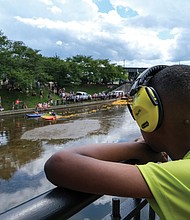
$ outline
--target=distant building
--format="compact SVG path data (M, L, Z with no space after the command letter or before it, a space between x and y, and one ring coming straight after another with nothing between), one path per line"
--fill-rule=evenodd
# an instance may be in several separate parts
M127 71L125 72L128 72L128 77L129 81L134 81L140 73L141 73L148 68L138 67L125 67L123 68Z

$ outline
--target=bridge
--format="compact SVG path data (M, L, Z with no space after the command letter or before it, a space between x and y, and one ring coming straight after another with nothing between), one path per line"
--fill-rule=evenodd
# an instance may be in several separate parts
M137 78L137 76L145 70L148 68L144 67L124 67L124 70L128 73L129 81L132 81Z

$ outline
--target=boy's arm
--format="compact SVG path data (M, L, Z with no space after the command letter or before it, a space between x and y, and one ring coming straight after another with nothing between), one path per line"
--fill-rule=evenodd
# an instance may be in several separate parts
M128 143L106 144L92 145L83 147L71 148L55 154L45 163L45 171L48 179L54 184L63 187L71 189L90 193L99 194L115 195L120 196L142 198L152 198L152 195L143 177L137 167L133 165L118 163L125 160L136 159L145 164L150 158L154 161L160 161L164 160L161 154L153 152L146 144L138 142L140 143Z

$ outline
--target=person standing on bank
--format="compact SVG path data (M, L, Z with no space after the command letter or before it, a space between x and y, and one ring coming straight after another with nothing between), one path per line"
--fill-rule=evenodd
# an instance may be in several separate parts
M0 111L3 111L4 109L2 106L2 100L0 95Z
M190 126L190 66L186 65L178 65L168 66L158 65L146 70L137 78L130 91L130 95L134 96L132 105L129 109L140 128L142 133L143 139L136 142L126 143L97 144L66 149L56 153L49 158L45 164L45 172L49 181L58 186L84 192L104 195L104 194L124 197L147 198L152 207L162 220L188 220L190 217ZM134 159L138 160L138 164L132 165L120 162ZM167 154L171 160L167 161Z

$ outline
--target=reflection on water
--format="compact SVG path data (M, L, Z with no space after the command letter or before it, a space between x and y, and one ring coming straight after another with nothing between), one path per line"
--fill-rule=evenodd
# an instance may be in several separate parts
M89 114L79 114L77 117L54 121L47 121L41 118L29 119L24 116L16 117L7 117L0 120L0 198L0 212L2 212L53 188L54 186L46 180L43 170L44 163L51 155L57 151L67 147L95 143L106 143L128 141L133 140L140 135L139 130L125 107L112 106L98 111L93 111ZM69 128L72 133L74 138L72 138L72 134L69 138L54 139L53 136L46 139L45 138L31 139L21 139L24 133L40 127L47 127L51 130L56 127L51 125L57 124L63 126L76 121L80 121L78 126L82 125L86 127L91 126L93 127L93 123L89 123L87 122L98 121L99 125L98 129L91 129L91 132L86 132L84 136L76 137L75 131L78 131L75 126ZM104 205L99 208L99 214L102 208L108 205L108 197L102 198L92 205L95 207L103 201ZM85 216L91 216L93 212L93 216L95 216L94 211L87 209ZM84 219L84 217L78 217L75 219ZM64 131L61 129L56 132L60 132ZM83 211L79 214L82 215Z
M6 144L7 144L8 140L8 135L6 131L1 131L0 136L0 145L2 146Z

